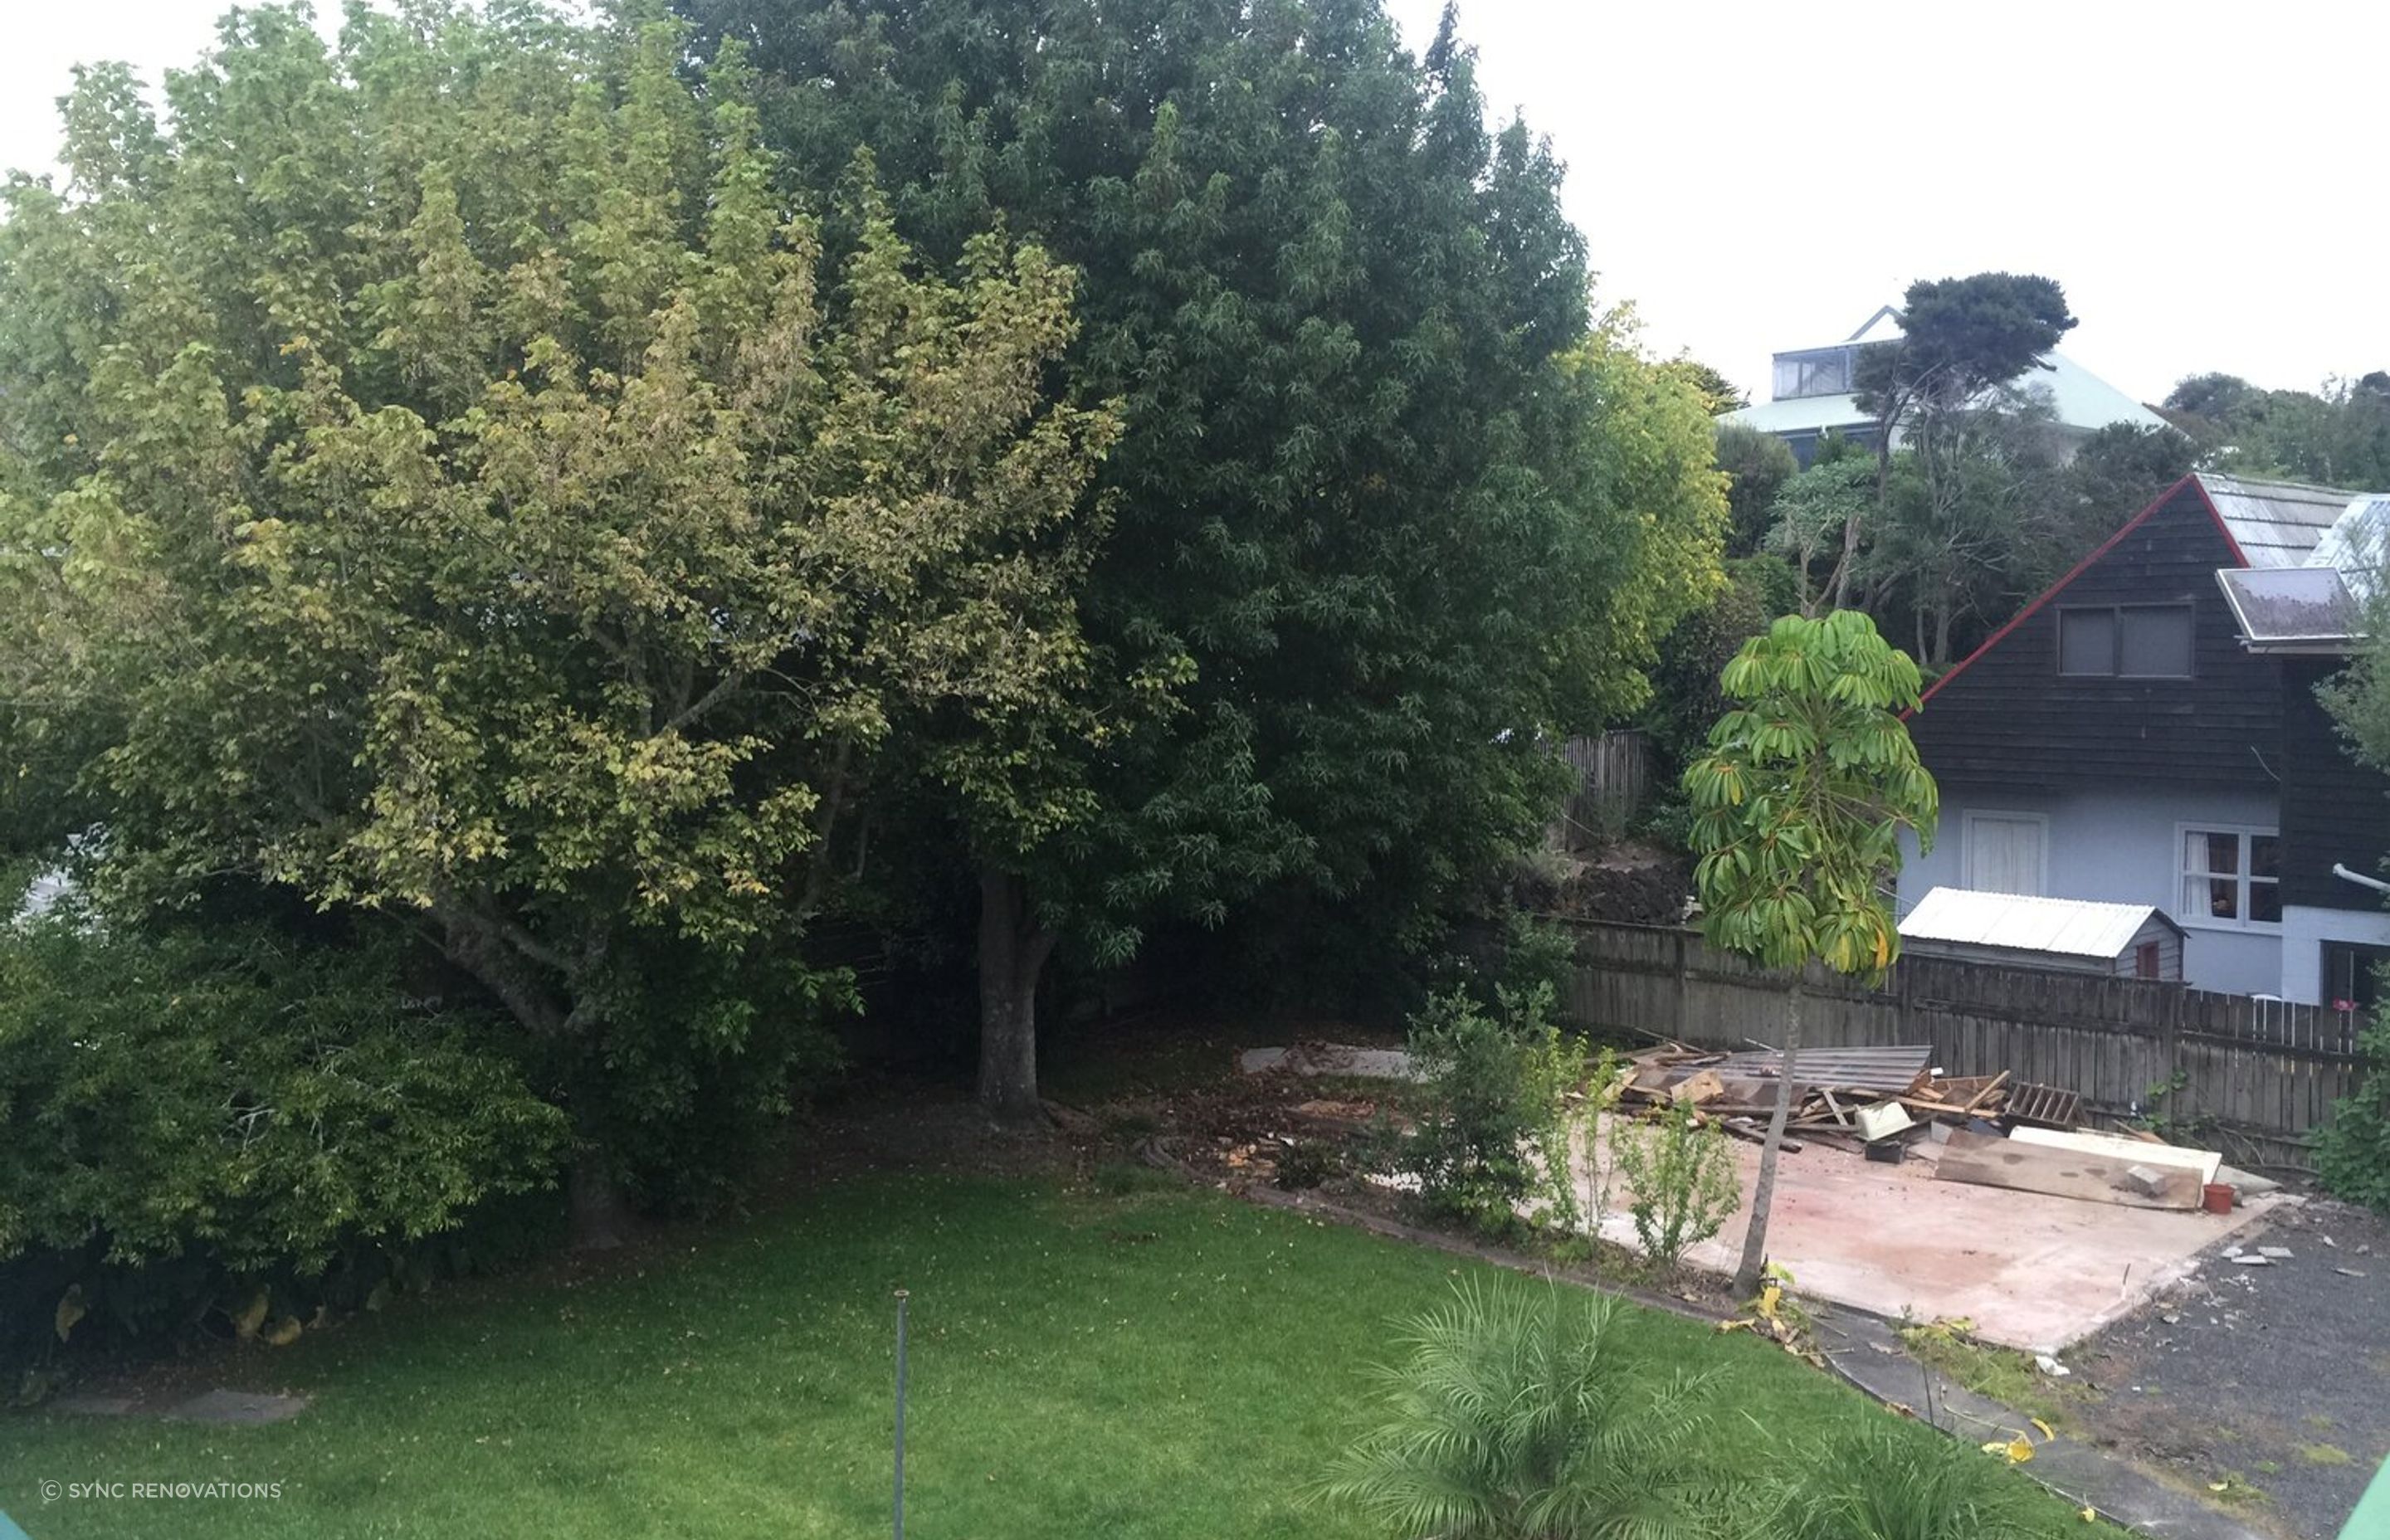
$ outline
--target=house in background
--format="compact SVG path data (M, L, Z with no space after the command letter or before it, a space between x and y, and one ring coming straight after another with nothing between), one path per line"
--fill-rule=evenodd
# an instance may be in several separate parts
M1855 377L1859 353L1869 345L1897 340L1901 335L1897 312L1885 305L1847 339L1835 343L1774 353L1770 402L1724 414L1720 420L1740 424L1783 438L1803 468L1809 465L1820 438L1831 430L1872 449L1875 422L1856 402ZM2100 429L2119 422L2148 428L2167 427L2165 420L2055 351L2045 357L2046 368L2031 371L2015 388L2047 397L2061 439L2078 442Z
M2153 905L2182 927L2182 977L2195 987L2315 1003L2371 998L2372 963L2390 958L2390 918L2383 892L2336 875L2336 867L2375 878L2390 847L2390 782L2349 758L2314 688L2341 666L2356 636L2350 603L2306 604L2345 579L2314 573L2357 560L2347 532L2390 503L2329 489L2200 474L2179 481L1931 687L1908 725L1922 760L1942 786L1942 817L1931 853L1910 851L1899 882L1904 912L1936 886Z

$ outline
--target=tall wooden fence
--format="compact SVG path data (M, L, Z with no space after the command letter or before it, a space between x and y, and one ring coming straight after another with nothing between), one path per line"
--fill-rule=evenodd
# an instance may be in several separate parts
M1640 731L1616 728L1594 737L1570 738L1562 746L1562 756L1577 774L1577 784L1564 804L1561 833L1562 849L1588 849L1621 834L1638 813L1649 791L1650 751L1647 738Z
M2154 1114L2221 1134L2238 1161L2309 1167L2309 1136L2355 1086L2357 1019L2351 1013L2188 989L2182 984L1917 956L1902 959L1877 989L1812 968L1804 1002L1803 1045L1851 1046L1931 1043L1936 1066L1953 1076L1997 1073L2076 1091L2089 1110L2113 1115ZM1579 946L1568 1011L1585 1025L1632 1029L1720 1050L1780 1045L1788 992L1785 977L1709 945L1690 930L1571 920Z

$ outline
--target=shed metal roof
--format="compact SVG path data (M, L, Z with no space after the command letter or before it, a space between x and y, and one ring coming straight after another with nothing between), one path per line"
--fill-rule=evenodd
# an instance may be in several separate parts
M1937 887L1928 892L1897 927L1904 940L1974 944L2009 950L2097 957L2118 957L2153 916L2180 935L2181 928L2153 905L2064 899Z
M2323 535L2341 518L2357 494L2296 482L2255 480L2202 472L2198 481L2251 568L2275 568L2302 566Z

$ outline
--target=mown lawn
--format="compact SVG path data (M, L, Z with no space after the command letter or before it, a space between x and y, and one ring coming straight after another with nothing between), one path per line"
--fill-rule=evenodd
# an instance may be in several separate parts
M315 1408L278 1427L215 1429L35 1413L0 1415L0 1506L39 1540L87 1535L604 1537L859 1536L887 1532L893 1288L913 1291L908 1532L926 1540L1338 1537L1373 1533L1356 1517L1302 1506L1297 1495L1345 1437L1368 1362L1385 1355L1388 1323L1437 1302L1463 1266L1449 1257L1173 1187L1103 1194L1031 1181L878 1175L855 1180L615 1276L572 1285L535 1279L442 1294L226 1366L225 1383L311 1392ZM1636 1316L1637 1341L1655 1365L1721 1365L1728 1372L1715 1448L1686 1454L1755 1471L1767 1451L1753 1422L1815 1449L1847 1420L1888 1415L1771 1347L1658 1315ZM284 1482L280 1499L251 1502L41 1500L41 1482L206 1480Z

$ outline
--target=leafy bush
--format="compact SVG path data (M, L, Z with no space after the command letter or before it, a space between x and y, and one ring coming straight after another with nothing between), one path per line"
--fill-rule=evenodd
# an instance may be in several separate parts
M1628 1194L1628 1210L1645 1256L1661 1271L1674 1270L1687 1250L1715 1234L1741 1205L1740 1183L1733 1154L1722 1131L1700 1123L1691 1106L1677 1102L1648 1120L1617 1120L1610 1128L1613 1165Z
M2356 1092L2339 1102L2317 1140L2317 1170L2325 1187L2338 1197L2390 1214L2390 1001L2376 1007L2358 1043L2364 1072Z
M1509 1284L1490 1289L1457 1286L1452 1303L1406 1324L1401 1340L1409 1356L1382 1370L1372 1409L1376 1419L1316 1490L1317 1499L1359 1508L1395 1534L1418 1540L1617 1540L1629 1536L1708 1535L1724 1532L1724 1500L1696 1454L1708 1423L1708 1377L1665 1376L1626 1360L1613 1303L1599 1293Z
M1491 1015L1461 991L1436 996L1411 1022L1407 1045L1413 1064L1423 1078L1415 1104L1419 1112L1417 1135L1402 1142L1394 1164L1417 1176L1429 1206L1484 1227L1510 1227L1522 1204L1539 1200L1555 1220L1574 1229L1579 1214L1569 1159L1574 1119L1566 1098L1587 1079L1586 1046L1548 1020L1553 995L1547 986L1523 995L1502 989Z
M485 1047L477 1018L404 1006L396 955L336 947L304 949L262 931L211 938L100 932L46 919L0 929L0 1119L10 1131L9 1159L0 1162L0 1354L52 1332L127 1334L196 1319L274 1279L281 1303L366 1253L408 1247L454 1230L483 1201L545 1185L564 1145L563 1116L531 1092L515 1066Z
M1299 1142L1287 1149L1276 1161L1275 1185L1288 1191L1305 1190L1317 1187L1338 1174L1342 1164L1340 1153L1335 1146L1324 1140L1312 1139Z
M1554 1002L1564 996L1574 980L1576 963L1576 934L1569 928L1514 908L1506 914L1497 990L1508 990L1516 999L1532 1000L1541 990Z
M1781 1514L1770 1527L1785 1540L2038 1540L2052 1534L2048 1505L2034 1488L1964 1443L1904 1435L1909 1431L1886 1418L1871 1422L1828 1452L1804 1445L1798 1457L1781 1462L1803 1474L1778 1493Z

